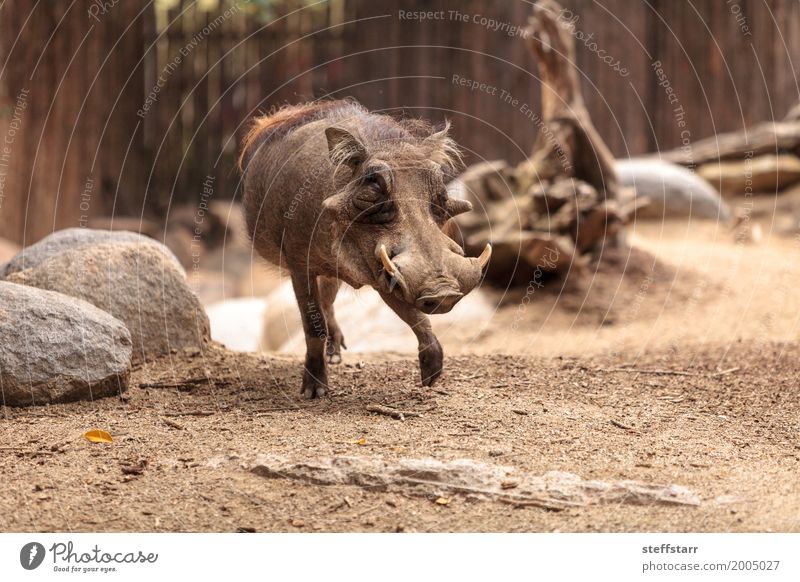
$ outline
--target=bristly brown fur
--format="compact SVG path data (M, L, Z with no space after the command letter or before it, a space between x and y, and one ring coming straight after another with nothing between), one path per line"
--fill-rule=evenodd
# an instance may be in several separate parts
M337 100L333 101L321 101L296 105L287 105L274 110L268 114L254 118L242 142L238 165L242 172L247 159L259 146L267 141L284 136L294 129L322 117L331 110L344 108L363 109L360 105L352 101L346 100Z
M297 105L287 105L274 110L268 114L254 118L242 142L238 162L239 170L243 172L248 161L262 144L285 136L294 130L306 124L328 116L337 115L367 115L378 123L370 123L366 128L377 140L410 140L417 143L424 143L427 138L435 149L431 153L431 158L441 163L444 168L453 170L459 167L461 163L460 153L454 141L447 136L449 122L445 124L445 128L436 134L430 123L419 119L395 119L387 115L370 114L368 110L352 99L319 101Z

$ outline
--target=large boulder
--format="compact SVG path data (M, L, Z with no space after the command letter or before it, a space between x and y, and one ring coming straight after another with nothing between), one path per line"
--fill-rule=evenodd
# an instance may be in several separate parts
M242 297L220 301L206 307L210 322L212 340L222 343L228 350L248 352L258 351L262 333L264 312L267 306L266 302L263 298Z
M617 160L615 166L622 186L634 189L637 200L646 199L647 204L636 211L636 219L694 218L727 221L731 218L730 210L717 191L703 179L687 169L672 163L657 160L632 158Z
M743 196L757 193L774 194L800 181L800 157L788 154L782 155L763 155L748 159L717 163L711 162L703 165L698 169L698 174L720 190L723 196Z
M23 249L5 265L0 266L0 279L6 278L11 274L39 266L44 261L65 251L70 251L101 244L133 244L156 250L165 256L169 260L183 273L183 268L173 253L165 246L153 239L133 232L100 230L81 228L71 228L55 232L38 242Z
M0 401L5 405L15 406L36 405L91 399L118 394L127 389L131 365L132 347L131 336L124 324L107 313L84 301L56 293L0 281Z
M35 267L9 275L6 280L13 282L58 292L87 301L124 322L130 331L133 344L133 362L148 361L177 349L202 347L210 337L208 319L198 300L187 284L184 274L162 250L151 245L133 244L101 244L63 251L42 261Z

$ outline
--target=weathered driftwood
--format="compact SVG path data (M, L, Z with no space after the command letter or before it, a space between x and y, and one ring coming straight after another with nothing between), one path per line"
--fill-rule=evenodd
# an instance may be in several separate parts
M495 248L487 273L487 279L500 284L526 284L543 273L564 272L585 262L584 255L602 246L605 240L614 236L633 210L618 205L619 186L612 155L594 127L584 103L575 64L575 45L570 23L559 19L560 7L554 0L538 0L529 21L527 41L537 62L542 82L542 113L538 133L531 156L513 169L502 161L487 162L468 168L452 187L453 195L460 195L472 201L477 210L457 218L457 235L469 254L491 241Z
M661 159L689 167L695 167L710 163L717 163L721 161L743 160L766 154L791 154L800 157L800 121L786 121L784 122L765 122L738 132L725 133L694 142L690 145L658 154Z
M800 182L800 158L796 156L785 154L777 156L767 154L750 159L703 164L696 173L720 191L723 196L740 196L755 193L775 193Z
M660 154L661 159L692 168L725 196L740 196L757 193L774 194L800 181L798 170L800 166L800 102L789 111L782 122L764 122L737 132L721 134Z
M356 486L370 491L393 492L434 499L460 494L474 500L493 501L522 506L534 506L552 510L558 510L594 504L616 504L695 506L700 504L699 496L681 486L665 484L651 484L628 480L609 482L586 480L573 473L553 471L538 475L521 472L512 467L488 464L466 459L443 461L432 459L403 459L392 461L376 457L326 457L295 462L275 455L261 454L248 466L254 474L267 478L293 480L314 485L335 485Z
M522 193L533 185L544 186L547 181L556 181L563 178L576 178L592 185L601 200L616 197L617 180L612 155L594 127L583 100L576 68L575 47L571 24L558 19L562 8L553 0L540 0L534 7L529 21L527 39L529 48L536 58L542 83L542 118L544 125L537 138L531 158L518 166L516 173Z

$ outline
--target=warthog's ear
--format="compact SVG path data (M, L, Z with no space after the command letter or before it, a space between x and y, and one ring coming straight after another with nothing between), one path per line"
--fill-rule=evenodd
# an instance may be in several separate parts
M429 150L430 159L440 165L447 174L458 169L463 164L460 151L455 141L449 136L450 122L446 120L445 127L440 131L436 132L424 139L423 143Z
M353 169L366 160L367 156L367 152L365 147L360 140L347 130L335 126L330 127L325 130L329 151L329 155L334 167L345 165Z
M472 210L474 206L469 201L455 198L447 198L445 205L445 210L448 217L452 218L456 216Z

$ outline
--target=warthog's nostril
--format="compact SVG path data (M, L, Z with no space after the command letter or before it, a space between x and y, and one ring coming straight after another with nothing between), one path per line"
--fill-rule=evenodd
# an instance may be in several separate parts
M438 307L439 303L435 300L425 300L417 302L420 308L424 311L430 312L434 310Z
M463 297L462 293L454 291L448 291L429 295L424 295L418 298L415 303L416 307L425 313L431 314L436 313L445 313L451 310L454 305Z

